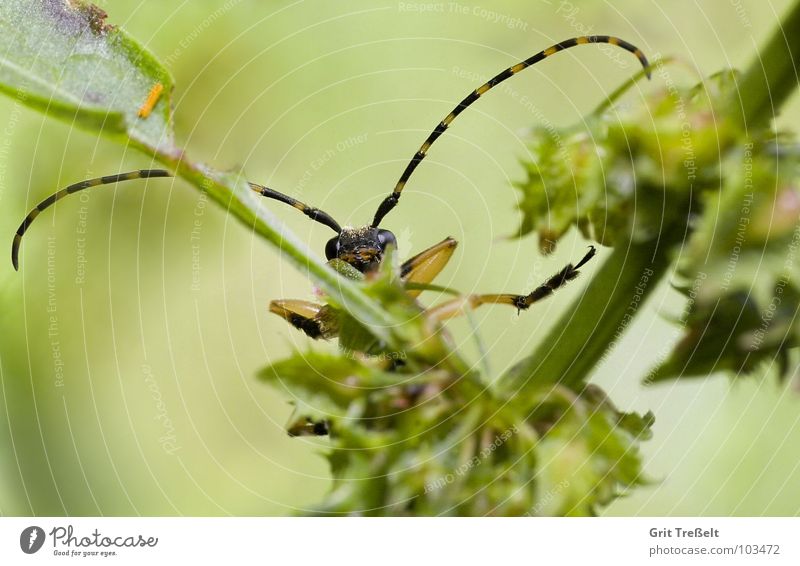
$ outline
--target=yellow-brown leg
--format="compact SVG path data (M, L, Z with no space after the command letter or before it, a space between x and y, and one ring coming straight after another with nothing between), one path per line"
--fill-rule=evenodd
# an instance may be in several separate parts
M302 300L275 300L270 303L270 312L282 317L296 328L302 331L310 337L315 339L322 338L327 339L335 337L338 333L338 329L335 318L325 306Z
M520 310L525 310L535 303L551 295L554 291L579 275L579 268L586 264L595 255L596 251L594 247L590 245L590 251L575 265L569 264L527 295L503 294L484 294L463 296L446 302L427 310L426 314L433 319L441 321L463 315L468 311L486 304L501 304L513 306Z
M423 251L404 262L401 267L401 276L404 282L426 284L431 282L441 271L448 263L457 245L457 241L449 237L446 239ZM408 290L408 294L414 297L418 296L422 291L418 289Z

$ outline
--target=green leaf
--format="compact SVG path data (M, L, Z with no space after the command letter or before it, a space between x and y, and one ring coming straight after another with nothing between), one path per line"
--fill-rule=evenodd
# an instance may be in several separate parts
M293 395L307 399L319 396L329 400L326 406L334 406L340 409L347 409L351 402L363 397L373 389L391 387L416 382L405 375L386 371L384 362L399 359L388 355L367 356L356 352L348 352L344 355L326 353L314 350L303 352L297 352L291 357L266 368L260 372L260 378L275 386L287 388Z
M593 515L602 506L616 498L626 489L645 483L639 451L639 442L650 438L654 418L652 414L622 413L610 403L603 392L596 386L588 386L577 395L557 390L541 400L553 414L549 418L554 424L546 430L536 448L539 461L543 462L538 489L538 499L532 515Z
M0 8L0 89L25 101L29 105L56 117L71 121L86 129L99 130L114 136L126 136L141 146L171 148L174 143L171 119L172 78L150 53L117 28L106 22L106 15L99 7L73 0L4 0ZM165 88L162 95L148 118L139 118L138 111L157 82Z
M713 301L703 301L692 307L683 336L664 363L652 371L648 381L656 382L668 379L692 377L704 377L715 372L722 371L735 378L743 377L762 369L766 370L769 364L776 363L780 377L789 377L795 374L795 368L789 366L789 349L800 345L800 332L796 323L800 293L788 286L777 293L777 286L775 295L780 302L761 305L753 297L742 291L725 293Z

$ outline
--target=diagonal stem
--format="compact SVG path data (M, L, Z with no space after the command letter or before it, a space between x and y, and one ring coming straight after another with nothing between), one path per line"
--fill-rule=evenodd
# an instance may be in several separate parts
M742 111L736 115L742 120L745 129L768 126L771 119L775 117L781 107L798 86L798 67L800 60L800 1L795 3L774 31L766 45L756 52L754 59L745 73L740 83L736 99L731 103Z
M585 292L563 315L534 353L517 364L512 370L512 382L526 386L539 387L544 383L560 383L571 387L583 383L629 325L645 300L669 271L672 247L681 237L673 232L664 232L658 240L617 246L586 288Z

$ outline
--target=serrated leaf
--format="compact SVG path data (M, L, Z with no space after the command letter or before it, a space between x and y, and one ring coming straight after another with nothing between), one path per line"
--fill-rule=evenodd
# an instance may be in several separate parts
M408 378L400 374L388 372L380 368L381 358L368 359L355 352L350 352L345 355L327 353L315 350L309 350L305 352L297 352L292 356L262 370L259 375L261 379L280 387L284 387L298 396L309 397L324 394L335 406L346 409L351 402L377 389L396 386L408 382Z
M650 428L655 420L652 414L622 413L607 401L604 394L595 386L590 386L567 403L564 397L553 396L543 399L555 413L554 423L546 430L540 443L536 446L538 461L542 462L541 479L539 486L537 514L593 515L601 507L620 495L624 490L645 482L642 470L639 443L651 436Z
M692 202L704 189L712 190L719 187L718 163L734 140L734 128L718 118L719 108L735 87L735 73L723 71L696 87L662 91L649 98L646 104L629 109L592 115L577 126L559 129L538 129L532 131L528 144L532 159L523 163L527 173L526 180L516 185L522 194L519 206L523 219L517 235L521 236L534 231L538 233L542 252L551 251L557 242L573 225L578 227L586 238L608 246L656 238L668 223L686 223L688 215L698 209Z
M754 373L765 364L777 363L777 368L781 377L791 377L796 371L788 365L789 350L800 345L800 331L797 323L800 294L790 286L775 293L776 301L761 306L753 297L742 291L724 293L715 300L699 302L693 307L681 339L674 348L666 361L652 371L648 381L656 382L668 379L705 376L722 370L732 377L743 377Z

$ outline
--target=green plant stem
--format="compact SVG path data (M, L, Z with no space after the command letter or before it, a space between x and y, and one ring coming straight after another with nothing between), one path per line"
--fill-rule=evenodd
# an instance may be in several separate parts
M513 370L516 384L525 383L539 386L543 383L559 383L569 386L579 385L588 378L590 373L632 321L635 315L661 279L669 272L670 250L675 241L671 233L664 232L658 240L618 246L594 276L582 295L561 318L531 356L524 359Z
M795 3L775 30L764 48L758 51L754 59L741 80L737 99L732 103L741 109L740 117L746 130L750 128L768 126L770 120L775 117L781 106L798 86L798 71L797 66L800 62L800 1Z
M615 103L635 85L648 76L653 73L653 67L647 67L639 71L609 95L604 101L599 104L591 114L593 116L599 116L613 107ZM656 68L669 65L675 64L675 59L671 57L666 57L651 63L656 65Z
M274 245L302 272L307 272L322 289L340 305L345 305L350 313L370 328L373 333L389 345L396 345L397 340L391 331L396 323L378 304L363 293L356 283L341 276L315 256L288 230L279 231L275 227L278 223L259 204L243 179L238 179L233 175L222 175L184 159L181 152L162 152L156 152L157 159L175 171L177 175L188 181L222 206L229 213Z

